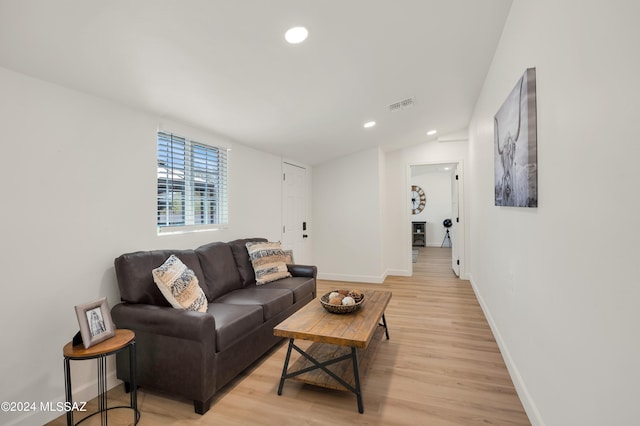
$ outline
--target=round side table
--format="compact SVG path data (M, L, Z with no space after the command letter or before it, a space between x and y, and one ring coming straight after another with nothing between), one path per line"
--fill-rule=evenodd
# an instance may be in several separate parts
M87 349L81 344L74 346L72 342L67 343L63 348L64 360L65 386L66 401L69 407L73 407L70 364L70 360L82 360L97 359L98 381L98 411L80 420L77 424L100 413L102 426L107 425L108 417L108 410L119 408L133 409L134 425L138 423L140 414L137 408L136 379L135 367L136 363L135 346L135 332L125 329L115 329L116 335ZM130 372L130 406L107 407L106 358L125 349L129 350ZM68 410L67 415L67 426L74 426L73 419L73 410Z

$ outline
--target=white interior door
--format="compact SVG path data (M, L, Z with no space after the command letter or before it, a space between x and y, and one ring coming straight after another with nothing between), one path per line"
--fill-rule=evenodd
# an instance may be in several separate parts
M459 277L460 273L459 257L458 248L458 240L459 212L459 173L458 175L457 164L453 171L451 176L452 184L451 182L452 218L452 225L449 229L452 248L452 268L455 274Z
M306 203L307 181L305 168L287 163L283 163L283 179L282 183L283 201L283 217L282 244L283 248L293 250L294 258L295 263L303 264L309 261L308 257L306 239L308 236L306 214Z

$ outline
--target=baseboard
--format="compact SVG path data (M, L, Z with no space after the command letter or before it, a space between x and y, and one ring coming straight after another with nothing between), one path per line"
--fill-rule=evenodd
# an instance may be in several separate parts
M430 241L426 243L426 247L443 248L451 248L450 246L444 247L442 245L442 241Z
M72 382L73 388L73 401L90 401L98 396L98 382L97 377L90 382L79 385ZM107 380L107 391L113 388L123 382L116 378L116 372L115 367L113 370L107 372L106 378Z
M384 275L379 276L359 275L340 274L322 273L318 273L317 278L322 280L337 281L358 282L379 284L383 283L386 276Z
M516 365L511 356L508 348L498 328L471 275L467 274L473 290L495 338L518 395L522 403L526 413L533 426L544 426L544 423L537 407L527 388L526 384L522 378Z
M45 424L67 414L64 411L42 411L39 409L26 413L25 415L5 425L8 426L30 426L36 424ZM98 384L97 377L93 380L87 383L77 385L73 383L73 378L72 376L73 396L73 402L79 404L89 401L97 397L97 390ZM115 368L107 372L107 390L109 390L123 382L116 378L116 372ZM64 395L54 400L43 402L38 402L38 408L40 408L40 404L49 404L48 407L53 407L57 410L57 407L63 406L66 400Z
M405 269L389 269L385 274L385 278L389 276L412 276L411 272Z

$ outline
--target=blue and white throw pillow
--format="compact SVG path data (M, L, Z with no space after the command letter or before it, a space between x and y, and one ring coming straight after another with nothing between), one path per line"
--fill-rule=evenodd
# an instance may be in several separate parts
M247 242L246 246L255 272L256 284L260 285L291 276L288 270L286 262L289 258L282 249L280 242Z
M206 297L194 272L190 269L175 255L171 255L161 266L151 271L154 281L168 302L176 309L183 309L200 312L206 312L208 305Z

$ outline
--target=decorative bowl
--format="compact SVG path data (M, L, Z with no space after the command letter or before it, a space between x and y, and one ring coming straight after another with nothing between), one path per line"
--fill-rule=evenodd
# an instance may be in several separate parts
M328 312L336 314L341 314L350 313L358 310L363 303L365 298L364 293L362 296L354 305L335 305L329 303L329 295L333 292L339 290L334 290L323 295L320 299L321 304Z

